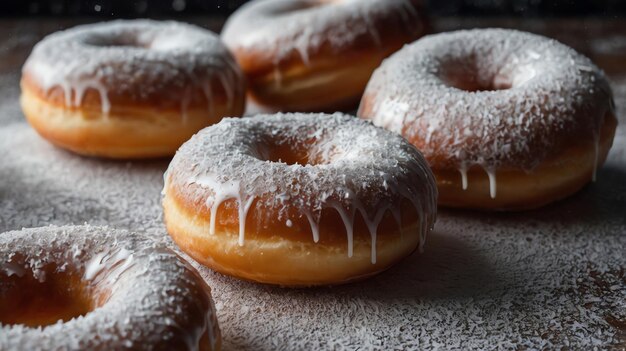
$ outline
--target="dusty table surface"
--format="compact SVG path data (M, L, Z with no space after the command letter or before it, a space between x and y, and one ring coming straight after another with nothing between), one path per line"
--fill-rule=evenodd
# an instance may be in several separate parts
M626 349L626 100L626 21L597 19L556 21L492 19L441 19L434 22L435 31L488 26L512 27L552 36L590 56L611 75L620 122L613 148L605 165L598 173L598 181L567 200L534 211L512 214L441 210L434 233L428 239L424 254L413 255L385 273L364 282L339 287L293 290L244 282L197 267L212 288L223 336L224 349L276 350L293 349L499 349ZM156 240L171 243L162 223L160 200L162 177L169 161L119 162L80 157L56 148L41 139L25 122L18 103L20 68L33 45L47 33L89 20L24 19L0 21L0 232L27 227L86 223L123 228L147 233ZM193 22L215 30L222 22L218 20L192 18Z

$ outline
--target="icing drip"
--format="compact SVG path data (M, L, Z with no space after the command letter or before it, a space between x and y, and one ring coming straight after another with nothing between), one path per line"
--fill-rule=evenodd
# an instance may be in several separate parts
M220 82L228 100L228 106L232 107L236 96L243 93L242 73L225 47L213 33L195 26L174 22L162 22L147 20L122 20L76 27L50 35L36 45L24 66L23 73L30 77L48 93L59 86L64 95L65 105L69 107L80 107L87 92L94 89L99 95L102 114L108 115L113 107L110 99L114 96L123 96L137 102L152 102L156 99L165 104L179 104L182 118L186 123L188 109L192 101L193 90L204 91L209 114L213 113L213 100L210 88L214 81Z
M311 232L312 232L313 240L315 243L319 242L319 226L318 222L314 219L312 214L311 213L307 211L305 214L310 224ZM351 255L351 252L348 254Z
M104 271L108 271L111 282L115 282L119 277L122 274L130 267L133 259L133 252L124 248L120 248L113 252L103 252L95 255L86 265L84 275L84 280L94 280L98 275Z
M116 265L122 263L120 267L127 267L130 262L132 262L133 256L132 251L121 248L113 252L103 252L98 254L91 260L87 264L85 268L85 273L83 277L87 280L92 280L104 270L111 268ZM116 269L116 274L118 277L121 272L118 274Z
M354 223L355 212L346 210L339 204L331 203L331 206L336 209L340 216L345 226L348 244L348 257L353 257L353 249L354 245L353 241ZM372 242L372 247L374 247L374 242Z
M23 267L19 265L14 264L10 262L6 262L1 264L0 263L0 267L3 272L9 277L13 275L20 277L24 276L25 273L26 275L26 269Z
M244 246L245 230L245 224L248 212L254 200L254 196L247 197L243 194L239 181L234 181L222 182L218 181L216 176L208 174L197 178L190 179L189 184L196 184L202 187L210 189L214 192L214 196L206 199L206 203L210 208L210 234L214 236L218 207L225 201L231 199L235 199L238 205L239 223L239 234L238 245Z
M462 184L462 188L463 190L467 190L468 186L468 182L467 169L466 167L462 167L459 169L460 175L461 173Z
M497 192L496 194L497 189L496 176L496 171L493 169L485 169L486 172L488 176L489 182L489 188L490 196L492 199L496 198Z
M390 213L401 228L401 205L407 198L417 212L420 224L414 235L419 235L419 249L423 249L426 233L432 229L436 210L436 190L432 174L418 151L399 136L352 117L340 114L279 114L239 119L227 119L200 132L180 148L169 167L169 187L177 187L184 196L204 202L210 211L210 233L214 235L219 205L232 198L236 201L239 217L239 245L243 245L246 231L245 222L249 211L254 210L258 229L266 221L278 220L290 228L294 226L290 216L307 217L314 244L320 242L320 225L323 209L336 209L344 225L347 244L347 257L354 257L354 224L357 213L363 218L370 236L372 265L377 261L378 228L386 213ZM278 149L305 150L308 162L290 164L282 161L269 161L267 155L273 147ZM268 218L270 213L276 214L278 218Z
M400 133L415 144L431 163L432 168L458 170L461 174L463 188L467 189L467 170L475 166L483 167L489 176L491 197L496 197L496 170L505 167L531 172L542 162L570 145L562 145L562 140L574 140L582 135L596 139L606 114L613 111L611 89L605 76L590 60L557 41L529 33L502 29L477 29L438 34L425 37L405 47L388 58L374 73L366 89L358 115L371 121L375 124ZM599 166L596 158L593 170Z

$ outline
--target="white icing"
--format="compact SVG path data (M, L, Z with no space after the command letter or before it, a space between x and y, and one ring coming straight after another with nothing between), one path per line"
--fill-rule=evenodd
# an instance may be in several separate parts
M201 131L181 147L168 168L170 186L180 189L184 196L204 202L210 211L210 234L215 232L218 208L226 200L235 199L239 215L239 244L244 246L245 222L249 211L254 211L259 225L271 220L268 215L275 212L290 227L288 213L298 213L309 221L313 242L319 242L322 209L333 208L338 212L345 226L348 245L347 254L352 258L355 214L359 213L366 223L371 239L371 262L376 263L376 247L378 226L388 211L401 225L400 203L407 198L415 208L420 217L420 250L423 246L426 233L432 229L436 211L436 190L433 176L419 152L402 138L359 119L338 113L333 115L317 114L292 114L262 115L252 118L234 119L228 118L216 125ZM308 164L288 164L282 161L272 162L267 159L271 147L301 149L308 156Z
M379 47L383 47L382 39L376 28L375 18L396 18L401 31L418 35L423 29L423 23L411 0L339 0L335 1L319 0L267 0L263 1L250 1L229 18L224 27L222 37L227 46L235 51L239 49L258 50L258 55L272 55L275 68L295 51L307 66L310 62L310 55L326 44L337 53L354 43L359 38L366 36ZM280 71L275 69L276 84L280 84Z
M313 240L315 243L319 242L319 236L320 238L319 229L319 221L316 221L313 217L313 215L308 211L303 212L306 216L310 224L310 227L313 238ZM351 240L352 236L348 236L348 240Z
M497 188L496 171L493 169L484 169L487 174L489 181L489 188L490 196L492 199L496 198L497 192Z
M40 281L47 279L45 274L47 267L54 263L57 272L70 271L81 274L83 281L93 294L105 293L107 297L104 303L92 311L68 321L35 328L18 325L0 325L0 349L5 350L65 349L69 350L88 349L122 349L131 345L139 345L147 349L163 348L197 350L202 336L207 332L212 350L216 346L219 333L210 297L201 278L178 255L161 244L157 244L138 234L103 227L81 226L35 228L3 233L0 238L0 280L4 276L31 274Z
M501 167L531 171L543 160L561 151L565 140L578 142L585 137L589 140L597 134L605 114L612 111L612 92L605 76L590 60L557 41L540 36L513 30L495 29L476 29L427 36L407 46L390 57L375 71L364 95L364 101L373 102L372 107L362 104L358 113L360 117L372 120L375 124L403 134L408 139L414 141L427 160L437 158L439 166L458 170L461 174L464 190L467 186L466 171L474 166L484 167L489 177L491 198L496 196L496 170ZM456 87L459 82L487 90L469 91Z
M461 166L459 169L460 175L461 173L462 184L462 188L463 190L467 190L468 186L468 182L467 169L465 166Z
M122 96L137 101L149 101L152 96L159 93L159 104L180 106L182 119L186 121L187 109L191 102L193 90L204 91L209 114L213 113L212 82L219 81L228 99L228 103L231 107L236 96L244 93L242 73L225 47L213 33L195 26L171 21L131 20L119 20L110 22L79 26L49 35L36 45L24 66L23 72L29 74L46 92L58 86L62 89L66 106L81 106L86 92L93 89L99 94L102 112L107 115L112 109L110 95Z
M5 262L1 264L0 263L0 268L9 278L13 275L17 276L18 277L22 277L26 272L26 270L22 266L14 264L10 262Z
M101 273L107 271L113 280L117 280L122 273L129 267L132 262L133 256L133 252L122 247L121 247L113 252L103 252L95 255L86 265L83 277L86 280L92 280L97 277ZM113 269L113 272L109 271Z

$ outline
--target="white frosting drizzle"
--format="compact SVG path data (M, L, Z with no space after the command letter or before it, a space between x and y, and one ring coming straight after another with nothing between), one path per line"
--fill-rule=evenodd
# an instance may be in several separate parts
M295 212L306 217L309 223L313 242L319 242L322 209L333 208L338 212L345 226L348 244L347 253L352 258L355 214L360 213L368 228L371 238L371 261L376 264L376 247L378 226L386 213L390 212L398 223L402 223L400 213L400 203L406 198L412 203L420 217L420 250L425 242L425 235L433 226L436 210L436 191L432 174L418 151L401 137L353 117L341 114L278 114L239 119L226 119L214 126L201 131L179 149L168 169L168 185L180 188L184 196L203 201L210 211L210 233L214 234L219 206L226 200L235 199L239 215L239 245L244 245L245 223L249 210L254 209L258 221L269 220L262 213L278 213L279 220L290 222L287 214ZM267 161L268 147L300 149L307 154L310 164L291 164Z
M399 17L398 24L404 32L419 34L423 28L422 20L419 16L411 0L280 0L249 1L229 18L224 27L222 37L227 46L234 50L243 49L252 50L259 49L259 55L272 55L275 67L295 51L307 66L310 60L310 54L324 45L328 45L337 52L349 47L360 37L367 36L379 47L383 47L383 43L373 18L395 16ZM276 69L276 82L280 85L280 72Z
M23 72L29 75L48 93L56 86L62 89L67 106L81 106L86 92L91 89L99 93L102 113L108 114L112 108L110 98L111 93L138 101L148 100L156 94L160 94L160 102L165 106L172 104L180 106L181 116L185 120L194 89L204 92L209 113L213 112L212 81L219 81L227 96L229 105L233 104L235 96L243 94L243 75L226 48L214 33L195 26L171 21L162 22L147 20L120 20L109 22L79 26L49 35L36 45L24 66Z
M219 331L209 293L199 275L174 252L137 234L103 227L94 227L86 226L44 227L3 233L0 238L0 281L6 276L32 274L38 281L46 281L46 268L53 264L56 272L68 272L80 275L92 294L106 293L108 297L102 305L82 316L76 317L68 321L37 328L20 325L0 325L0 350L64 349L68 350L101 349L123 349L139 345L143 348L152 349L162 348L166 345L173 349L199 350L201 337L207 332L211 348L215 349L219 336Z
M122 247L121 247L113 252L103 252L96 255L86 265L83 277L86 280L92 280L101 273L106 270L113 270L108 272L111 280L111 282L117 281L120 275L125 272L127 268L129 268L133 260L133 252Z
M387 59L375 72L367 87L363 101L374 102L371 106L360 105L359 116L403 135L414 142L427 159L437 158L439 167L459 170L464 188L467 189L467 171L474 166L482 167L489 177L491 198L497 195L496 170L502 167L531 171L542 161L565 147L563 140L579 142L585 136L597 144L599 131L606 114L613 111L611 89L604 74L588 59L561 43L541 36L512 30L496 29L478 29L431 35L407 46ZM462 85L476 85L477 91L463 90ZM597 159L593 164L594 172L598 165Z
M468 182L467 169L465 166L461 166L459 169L460 175L461 173L462 184L462 188L463 190L467 190L468 186Z
M303 212L306 216L310 224L311 232L312 232L313 240L315 243L319 242L320 235L319 234L319 222L314 219L312 214L308 211ZM352 241L351 231L347 229L348 233L348 240ZM353 251L349 251L349 255L351 256L352 252Z
M489 181L489 187L490 197L492 198L496 198L497 193L496 172L494 169L486 168L485 171L487 174Z

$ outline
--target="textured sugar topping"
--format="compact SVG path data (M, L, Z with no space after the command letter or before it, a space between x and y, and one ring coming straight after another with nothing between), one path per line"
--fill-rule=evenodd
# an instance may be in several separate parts
M75 350L96 349L154 349L166 345L178 349L197 350L201 339L206 334L213 350L218 342L219 332L208 288L197 273L174 252L139 235L120 230L86 226L45 227L8 232L0 236L0 287L4 285L2 281L13 275L20 277L28 274L41 283L50 278L50 265L54 267L53 274L67 272L78 273L95 301L104 299L100 306L82 316L41 327L29 327L22 324L0 325L0 350L28 350L51 349Z
M449 168L459 170L466 185L466 171L473 166L483 167L490 176L492 198L496 196L496 168L507 168L531 170L543 160L560 151L566 144L586 139L599 144L599 133L606 114L613 112L612 92L605 76L590 60L557 41L533 34L513 30L495 29L478 29L431 35L407 46L389 58L375 72L368 85L358 116L372 120L375 124L397 132L416 142L426 158L431 159L435 156ZM365 106L368 99L372 106Z
M80 106L86 91L91 88L99 93L103 113L108 113L111 107L108 94L112 92L139 100L150 98L154 94L169 90L189 91L191 87L202 90L208 102L208 110L212 107L212 81L217 78L222 85L231 104L237 91L241 89L242 75L234 60L217 36L211 32L195 26L171 21L131 20L119 20L103 23L79 26L49 35L36 45L24 66L23 71L33 77L44 90L48 91L54 87L62 87L66 106ZM180 100L181 110L186 107L187 98Z
M223 40L232 49L260 49L260 54L272 55L276 66L281 60L295 51L300 55L304 63L309 64L309 54L326 44L338 52L343 48L348 47L359 37L368 37L379 46L383 45L382 40L374 24L376 18L397 15L402 19L397 25L410 33L417 33L425 27L411 0L268 0L248 2L226 22L222 35Z
M169 167L166 182L180 191L185 197L204 204L211 214L210 234L214 233L216 214L220 204L227 199L236 199L239 211L239 245L245 244L245 220L250 210L270 221L275 215L289 227L289 213L298 213L300 218L306 217L310 224L313 242L319 241L319 226L322 208L335 208L345 224L348 242L348 256L352 255L354 220L358 210L368 226L372 242L371 262L376 263L376 235L378 225L388 211L400 222L400 204L405 198L411 201L420 217L420 248L424 243L426 233L433 227L436 211L436 189L433 176L421 154L400 136L350 116L338 113L333 115L319 114L287 114L267 115L238 119L227 118L218 124L202 130L180 148ZM303 156L295 163L272 159L271 153L273 148L281 150L290 150Z

